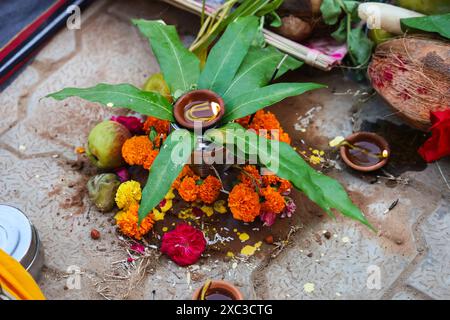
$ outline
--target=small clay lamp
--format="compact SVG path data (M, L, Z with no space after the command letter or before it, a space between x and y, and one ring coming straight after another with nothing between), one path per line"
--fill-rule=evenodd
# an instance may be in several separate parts
M215 93L209 90L196 90L187 93L178 99L174 106L174 116L179 126L192 130L196 122L201 124L202 131L212 127L218 123L224 115L225 107L223 99Z
M205 285L199 288L194 292L192 300L244 300L242 293L234 286L228 282L221 280L211 280L213 281L207 280Z
M388 161L390 154L390 150L389 145L384 138L374 133L368 132L357 132L347 137L341 145L340 148L340 154L343 160L349 167L362 172L369 172L377 170L383 167Z

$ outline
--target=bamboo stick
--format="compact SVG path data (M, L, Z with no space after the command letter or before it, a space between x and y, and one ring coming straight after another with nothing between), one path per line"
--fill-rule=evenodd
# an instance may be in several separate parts
M284 37L264 28L263 33L267 43L288 54L298 59L303 61L307 64L325 71L330 70L336 61L332 58L316 50L311 49L296 42L290 40ZM161 0L167 3L179 8L195 14L200 15L202 11L202 4L192 0ZM209 16L213 15L215 9L209 6L205 6L205 13Z

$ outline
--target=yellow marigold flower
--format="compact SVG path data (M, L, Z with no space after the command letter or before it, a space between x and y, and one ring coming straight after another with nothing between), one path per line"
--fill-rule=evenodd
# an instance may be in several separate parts
M172 208L173 203L171 199L169 200L165 199L164 202L165 202L163 206L160 206L160 210L165 213L166 212Z
M214 211L212 207L204 205L200 209L209 217L213 215Z
M309 162L312 164L316 165L320 164L323 160L320 156L312 155L311 155L309 159Z
M134 204L138 204L142 196L140 184L137 181L131 180L125 182L120 185L116 193L115 200L118 207L120 209L128 210L129 207Z
M171 200L175 198L175 195L173 191L173 188L171 188L168 192L164 198L164 199L169 200Z
M152 218L155 222L158 221L163 220L165 216L165 212L160 212L158 209L154 208L152 214Z
M219 213L222 214L226 213L227 211L226 205L226 201L224 200L219 200L214 203L214 210Z
M192 220L196 219L196 217L193 213L193 209L192 208L188 208L184 210L181 210L178 214L178 218L184 220L190 219Z
M130 205L128 209L123 211L116 215L116 222L121 232L125 235L139 240L152 229L154 222L150 214L142 221L140 226L138 226L138 216L139 204L135 203Z

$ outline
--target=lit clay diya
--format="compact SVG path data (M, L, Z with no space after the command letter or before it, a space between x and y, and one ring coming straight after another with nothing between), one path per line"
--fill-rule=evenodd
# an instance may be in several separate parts
M196 90L188 93L178 99L174 106L174 116L179 126L189 129L194 129L195 122L196 123L200 124L203 130L210 128L217 124L223 116L225 111L225 108L223 100L219 95L209 90Z
M389 145L385 139L375 133L367 132L357 132L347 137L344 143L341 144L340 153L343 160L347 165L356 170L364 172L368 172L377 170L384 166L388 161L390 154L390 150Z

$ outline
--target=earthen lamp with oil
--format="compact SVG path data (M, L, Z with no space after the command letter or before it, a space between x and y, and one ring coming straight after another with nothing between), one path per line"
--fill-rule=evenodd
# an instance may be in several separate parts
M219 124L225 112L225 107L223 99L215 93L209 90L196 90L187 93L178 99L174 106L174 115L177 123L175 127L182 127L189 130L200 129L202 132ZM216 159L216 151L222 147L217 147L209 141L204 140L202 135L197 135L197 142L196 147L193 151L191 159L191 167L198 176L204 178L211 174L215 174L210 165L212 159ZM201 159L202 163L195 163L196 159ZM224 164L223 166L219 168L225 169ZM226 153L222 151L225 157Z
M332 141L329 145L340 146L340 153L343 160L347 165L356 170L364 172L371 172L379 169L386 165L390 156L390 147L386 140L382 137L374 133L368 132L358 132L346 137L348 138L337 137L334 142Z
M188 93L178 99L174 106L174 115L178 125L184 128L192 130L195 125L199 125L203 131L214 126L220 121L224 114L225 108L223 99L215 93L209 90L196 90Z

